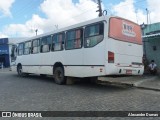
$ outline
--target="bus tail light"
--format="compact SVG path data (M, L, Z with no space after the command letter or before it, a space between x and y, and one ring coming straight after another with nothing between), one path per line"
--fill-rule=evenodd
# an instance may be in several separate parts
M114 63L114 53L109 51L108 52L108 63Z
M108 63L114 63L114 53L109 51L108 52Z

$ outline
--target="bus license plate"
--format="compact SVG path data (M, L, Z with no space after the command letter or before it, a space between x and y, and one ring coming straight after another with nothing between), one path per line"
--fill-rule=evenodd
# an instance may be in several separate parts
M132 74L132 70L126 70L126 74Z

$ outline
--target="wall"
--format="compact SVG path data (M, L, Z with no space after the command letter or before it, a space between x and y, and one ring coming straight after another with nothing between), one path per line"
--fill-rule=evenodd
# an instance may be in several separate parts
M158 67L159 72L160 74L160 23L156 23L149 25L145 26L145 28L143 30L144 36L143 41L144 49L144 53L146 56L148 63L149 64L151 60L155 60L156 63Z
M10 65L9 51L8 38L1 38L0 41L0 63L4 62L3 63L4 67L9 67Z
M146 56L148 60L148 61L155 60L155 61L160 68L160 38L158 39L151 39L147 38L149 39L146 41Z

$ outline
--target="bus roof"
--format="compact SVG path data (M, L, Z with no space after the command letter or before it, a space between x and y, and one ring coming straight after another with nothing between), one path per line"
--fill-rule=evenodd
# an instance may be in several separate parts
M44 36L52 35L56 33L62 32L68 30L76 28L90 24L97 22L106 20L107 21L112 17L114 17L126 20L131 22L135 24L137 23L134 23L134 22L120 17L116 16L101 16L103 17L94 18L94 19L79 23L72 25L62 28L55 30L45 33L35 36L26 38L24 39L23 42L36 39L36 38L40 38ZM21 44L22 42L22 41L20 42Z

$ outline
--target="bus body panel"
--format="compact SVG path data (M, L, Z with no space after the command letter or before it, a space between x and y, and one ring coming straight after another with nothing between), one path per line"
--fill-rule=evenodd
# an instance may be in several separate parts
M63 32L68 30L86 26L92 24L96 23L101 22L103 21L104 25L104 38L101 42L96 45L92 47L86 48L84 46L84 39L82 48L69 50L55 51L49 51L51 52L33 54L18 56L12 67L13 70L17 70L17 66L20 62L21 66L22 64L23 72L28 73L44 74L53 75L53 69L56 62L62 63L62 64L64 68L64 72L65 76L78 77L92 77L96 76L115 75L139 75L143 74L143 70L144 68L142 64L141 65L142 61L143 52L142 45L140 40L136 40L136 42L131 42L136 39L130 39L128 42L128 39L130 36L125 38L125 40L121 40L125 37L124 36L120 36L120 40L114 38L116 34L111 34L110 36L110 22L111 18L113 18L114 22L118 20L122 21L122 30L125 25L124 23L125 23L130 26L130 22L124 19L118 17L103 17L93 20L82 23L60 30L56 31L59 32ZM114 53L114 63L109 63L108 58L108 53L109 51ZM27 40L31 40L45 36L54 34L54 31L53 33L49 33L44 35L40 35L36 37ZM122 31L117 29L116 33L121 34ZM131 29L131 35L135 35ZM137 26L136 28L139 33L139 29ZM126 35L126 31L124 31ZM138 37L139 39L139 35L138 33ZM112 30L115 31L116 29ZM132 64L135 63L137 64Z
M19 56L17 60L17 64L20 63L21 63L23 68L23 72L30 73L43 74L47 74L52 75L53 73L53 67L56 62L59 62L63 64L64 65L65 73L66 76L85 77L94 76L98 76L99 74L104 75L105 75L105 66L104 54L101 53L104 52L104 41L103 41L93 48L84 48L73 50L69 50L53 52L43 53L35 54L31 54L30 58L26 55L20 56ZM99 70L103 68L103 72L102 72ZM30 62L31 62L31 64L27 64Z
M108 46L109 51L113 51L115 55L115 61L116 65L118 63L129 65L130 65L134 62L138 63L142 63L143 50L142 45L135 44L126 42L119 41L117 40L109 39L110 46Z
M122 75L120 74L127 75L142 75L144 70L144 68L142 62L143 51L142 44L141 33L140 26L132 22L121 18L111 17L109 20L108 27L109 25L108 38L106 44L106 54L108 55L108 51L112 52L114 55L114 63L109 63L108 56L106 57L106 74L109 75Z

